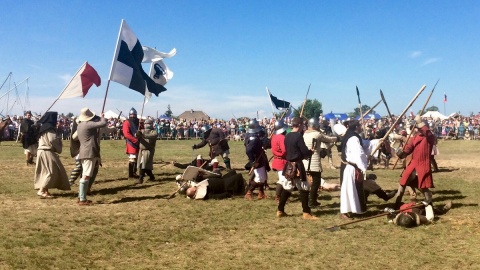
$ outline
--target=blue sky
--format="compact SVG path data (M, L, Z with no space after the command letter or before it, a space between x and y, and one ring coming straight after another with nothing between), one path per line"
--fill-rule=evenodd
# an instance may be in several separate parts
M165 87L169 89L145 105L144 114L154 116L165 112L169 103L176 116L186 110L202 110L212 117L228 119L234 116L271 116L272 109L264 87L269 88L273 95L291 102L296 107L301 106L310 82L309 99L319 99L325 112L352 112L358 105L355 86L359 88L363 104L373 106L380 98L379 89L383 91L392 113L399 115L424 83L428 86L411 109L415 112L421 108L436 81L441 79L428 105L435 105L444 113L443 94L447 93L446 114L459 111L463 114L480 112L480 1L213 1L151 1L147 7L144 1L23 1L3 0L0 22L0 84L11 71L13 76L0 91L0 96L29 76L28 85L22 84L17 89L23 105L17 102L12 106L15 91L0 100L3 113L22 113L22 106L35 112L43 112L50 106L80 66L87 60L97 71L102 79L101 87L93 86L86 97L58 101L52 109L61 112L78 114L81 108L87 106L97 113L101 111L121 20L125 19L142 44L166 52L176 47L177 55L164 61L175 74ZM140 112L144 96L115 82L110 82L105 110L121 110L125 112L134 107ZM385 116L386 108L380 104L375 111ZM28 89L28 99L25 106L25 93Z

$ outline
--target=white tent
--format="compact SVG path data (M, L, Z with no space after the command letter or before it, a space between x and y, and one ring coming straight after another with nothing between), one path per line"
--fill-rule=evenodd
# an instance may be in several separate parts
M449 117L444 116L444 115L437 111L427 111L423 116L422 114L422 118L426 117L430 117L434 119L439 118L442 120L444 120L448 118Z
M109 110L105 112L104 115L106 119L115 118L113 119L118 118L119 115L111 110ZM125 120L126 118L122 116L120 118L121 120Z

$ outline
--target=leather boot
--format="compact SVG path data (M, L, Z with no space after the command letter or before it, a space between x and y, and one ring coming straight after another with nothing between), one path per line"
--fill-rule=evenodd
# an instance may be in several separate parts
M267 198L266 194L265 194L263 189L260 189L258 195L257 199L260 200L265 199Z
M134 163L130 162L128 164L128 176L129 178L133 178L134 177L133 172L133 164Z
M252 194L253 194L251 190L248 190L245 196L245 200L249 200L249 201L253 200Z
M318 220L319 218L314 216L309 213L303 213L303 219L310 220Z
M227 169L231 170L231 162L229 158L225 158L224 161L226 168Z

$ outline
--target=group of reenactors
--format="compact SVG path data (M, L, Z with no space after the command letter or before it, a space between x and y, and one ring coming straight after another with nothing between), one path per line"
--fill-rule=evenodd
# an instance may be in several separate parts
M246 181L231 168L228 142L223 131L214 126L205 131L201 142L192 146L194 150L209 145L209 161L192 161L192 165L209 169L221 176L200 174L184 189L188 197L196 199L225 198L242 194L246 200L253 200L254 191L258 190L257 199L266 199L265 189L269 189L268 180L268 172L272 170L278 173L275 191L275 199L278 205L276 216L280 218L289 216L285 211L285 206L293 191L298 190L304 219L313 220L319 219L310 210L319 206L318 193L325 185L322 175L322 158L331 157L331 146L338 144L341 159L340 174L340 185L333 188L340 190L340 218L351 219L366 212L367 195L374 194L387 201L397 195L394 210L400 209L403 205L402 198L407 187L420 190L424 196L426 206L432 206L432 195L430 188L434 187L430 164L432 148L435 143L435 137L419 116L411 130L416 134L396 153L399 158L412 157L402 174L397 191L386 193L375 181L376 175L366 173L370 158L367 149L371 142L362 137L362 124L356 120L335 124L332 129L328 122L320 124L318 118L306 119L296 117L291 120L291 131L287 133L287 126L281 119L275 122L273 131L267 131L253 118L249 123L244 143L248 159L245 169L249 171ZM78 205L91 205L92 203L87 197L101 165L99 129L107 125L107 120L102 116L97 116L87 108L83 108L75 121L72 131L71 156L77 161L69 180L58 156L62 149L61 141L55 135L57 116L56 112L48 112L35 124L30 119L31 115L28 111L21 127L23 144L25 151L27 165L33 164L33 155L37 155L35 178L35 187L42 198L53 197L47 190L53 188L68 190L76 178L80 175ZM151 119L139 121L136 110L132 108L129 112L129 118L123 122L122 129L126 142L126 152L128 159L128 178L135 178L135 184L142 184L146 175L150 181L156 181L153 172L153 160L158 135ZM218 166L217 156L222 156L227 173L222 176ZM267 152L270 148L272 158L268 159ZM332 161L331 168L335 168Z
M296 117L291 122L291 131L287 133L287 125L281 120L275 122L272 137L266 138L267 133L258 123L256 119L250 121L244 143L248 161L245 167L249 172L245 187L245 200L253 200L254 190L258 190L257 200L266 198L265 190L268 186L268 171L273 169L278 175L275 192L275 199L278 205L276 215L280 218L289 216L285 211L285 205L293 190L298 190L304 219L315 220L319 218L311 214L311 209L319 206L318 193L324 181L321 176L322 170L321 160L329 155L325 145L338 145L341 158L340 175L340 218L348 220L359 217L366 212L367 197L373 193L386 202L396 196L395 204L387 210L393 213L399 211L397 216L390 215L395 224L407 227L412 226L409 220L414 220L417 225L433 219L431 214L425 219L425 213L444 214L451 206L450 202L444 207L434 207L430 188L434 188L431 167L432 149L435 144L435 137L418 115L409 128L414 134L410 140L406 141L406 134L399 132L397 138L406 146L397 148L396 155L402 159L410 155L411 159L405 166L396 191L386 192L376 182L376 174L367 174L367 168L372 159L372 155L368 149L376 144L387 149L387 158L391 157L390 145L382 139L386 131L380 124L372 138L376 142L365 139L361 122L353 120L335 124L332 132L327 134L317 118L307 120ZM421 207L403 203L402 198L407 187L414 191L419 190L425 198ZM207 139L211 147L210 155L212 159L228 151L228 147L221 147L214 141ZM215 196L197 196L194 191L198 190L195 182L187 195L192 198L200 199L211 198ZM271 166L267 154L267 149L271 149L272 159ZM401 215L409 215L414 218L405 218ZM208 194L208 186L204 190ZM193 145L194 150L199 146Z

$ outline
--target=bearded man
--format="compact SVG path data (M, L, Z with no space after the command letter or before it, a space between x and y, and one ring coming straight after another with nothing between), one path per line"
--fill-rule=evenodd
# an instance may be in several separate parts
M139 141L137 137L137 132L139 128L139 120L137 117L137 112L133 107L129 112L129 118L124 121L122 129L124 136L126 140L126 153L128 156L129 161L128 168L128 177L138 179L140 175L137 175L137 157L139 150Z

